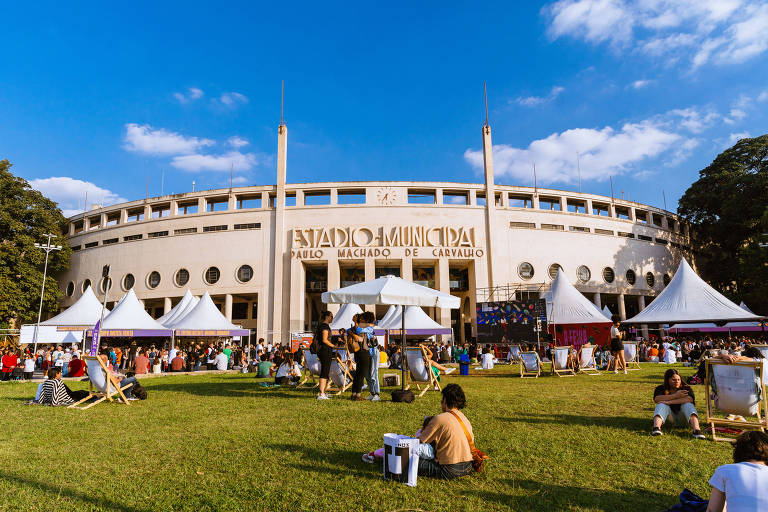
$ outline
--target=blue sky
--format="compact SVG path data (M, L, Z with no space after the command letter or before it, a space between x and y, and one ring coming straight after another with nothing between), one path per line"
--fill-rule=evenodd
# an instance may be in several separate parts
M29 8L18 2L2 7L5 41L0 50L0 158L9 158L16 173L59 202L67 214L82 208L86 189L89 204L144 198L148 176L150 195L187 191L228 186L231 165L238 185L275 183L276 132L280 114L280 79L286 82L285 118L289 129L288 182L363 180L427 180L480 182L483 82L487 82L498 183L533 185L532 167L535 162L540 186L578 190L577 153L583 191L609 194L612 175L616 195L662 207L662 189L670 209L705 165L739 138L768 132L768 3L748 0L564 0L552 2L419 3L354 4L283 3L226 5L207 2L37 4Z

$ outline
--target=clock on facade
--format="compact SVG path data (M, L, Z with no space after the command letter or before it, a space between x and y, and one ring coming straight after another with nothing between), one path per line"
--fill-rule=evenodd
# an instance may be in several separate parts
M384 187L379 189L378 188L377 197L378 200L381 205L390 205L394 204L397 198L397 193L395 189L388 187Z

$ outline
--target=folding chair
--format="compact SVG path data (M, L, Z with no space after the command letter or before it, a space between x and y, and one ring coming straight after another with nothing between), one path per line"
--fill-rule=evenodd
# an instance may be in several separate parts
M521 350L519 345L510 345L509 350L508 359L510 363L514 361L518 361L520 360L520 356Z
M638 370L640 369L638 353L637 342L629 342L625 341L623 342L625 358L627 370Z
M296 387L300 387L311 379L312 387L316 387L320 384L315 381L315 375L319 377L321 369L321 365L317 355L310 352L309 348L302 348L303 360L303 377Z
M765 432L768 422L766 418L768 411L768 399L766 395L762 378L764 362L744 362L728 363L720 360L706 359L706 372L705 387L707 399L707 421L710 425L714 441L735 441L728 437L717 436L716 426L721 425L743 429L755 429ZM739 421L719 418L714 416L715 408L723 413L738 415L751 419L756 417L756 421Z
M542 364L538 354L534 351L525 351L520 353L520 374L521 378L536 378L540 377Z
M574 368L569 363L569 357L573 348L571 344L567 346L557 346L553 347L552 360L552 373L556 374L560 377L567 376L575 376Z
M116 401L131 405L122 391L131 385L120 387L100 357L84 356L88 371L89 381L89 395L68 407L84 410L89 408L96 404L106 400L111 402ZM97 399L84 406L78 406L93 398Z
M347 350L343 348L335 349L335 356L331 363L329 374L330 381L339 389L333 395L338 395L344 392L352 385L353 381L348 365L349 357Z
M768 345L751 345L751 347L757 348L762 354L764 359L763 372L763 385L768 387Z
M431 363L428 360L425 348L421 344L417 347L406 347L406 359L411 381L415 383L420 392L419 397L423 396L428 390L433 389L441 391L440 385L432 369ZM420 384L426 384L423 390Z
M586 375L601 375L600 371L597 368L594 354L596 347L595 345L582 345L578 352L579 370Z

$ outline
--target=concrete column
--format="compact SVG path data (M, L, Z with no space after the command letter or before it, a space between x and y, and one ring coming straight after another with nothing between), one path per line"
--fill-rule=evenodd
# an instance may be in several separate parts
M330 191L330 205L337 205L338 203L338 189L334 188L333 187Z
M443 190L441 189L437 189L436 191L435 200L437 205L442 205L443 203Z
M300 260L293 258L290 264L290 279L291 283L290 296L290 309L289 328L290 332L304 331L306 304L306 294L305 269L303 264Z
M236 197L234 193L230 193L228 197L228 205L227 210L232 211L236 209Z
M494 172L493 163L491 129L487 122L486 123L482 130L486 203L485 215L486 253L488 282L491 287L495 286L494 271L494 250L493 243L496 232L495 227L495 210L496 209ZM496 299L492 295L491 300Z
M152 209L150 204L146 204L144 207L144 221L148 220L152 218Z
M619 293L617 298L618 302L619 315L621 320L622 321L626 320L626 309L624 299L625 301L625 296L623 293Z
M539 200L538 193L534 193L532 197L532 207L533 209L538 210L539 208Z
M437 266L437 279L438 291L443 293L450 294L449 263L448 259L444 258L439 258ZM440 308L437 312L437 321L444 327L451 328L451 310L447 308ZM444 335L443 337L443 342L447 339Z
M401 277L405 280L409 281L413 281L413 263L412 258L408 257L404 257L401 261Z
M100 228L105 228L107 225L107 215L106 213L102 213L100 217Z
M171 299L170 297L165 297L164 300L163 309L163 313L165 314L169 313L172 308L172 304Z
M645 296L639 295L637 298L638 313L644 310L646 306L645 301ZM648 340L649 331L648 333L648 328L647 324L642 324L640 327L642 337Z
M178 214L178 201L173 200L170 204L170 210L169 215L172 216L177 216Z
M202 214L206 212L206 201L204 197L199 197L198 200L198 214Z
M586 214L591 215L592 213L592 200L588 198L584 200L586 201L585 202Z
M473 190L469 190L469 195L468 199L469 201L469 205L473 206L477 205L476 195L476 191L472 189Z
M277 341L283 340L282 332L283 316L283 293L284 289L283 272L285 246L285 213L286 181L287 149L287 127L281 122L278 128L277 171L276 196L275 213L273 227L273 238L274 242L273 253L274 265L272 279L272 299L273 304L272 327L272 340Z
M366 258L364 261L365 281L371 281L375 279L375 258ZM376 309L376 305L363 305L363 310L373 312L375 315Z
M334 290L340 288L340 268L338 259L334 258L328 260L327 281L327 286L328 290ZM327 304L328 310L334 313L338 312L339 305L335 304Z
M296 193L296 205L297 207L302 206L304 206L304 191L302 190L296 190L295 195Z
M233 297L230 293L225 295L225 300L223 308L223 313L227 320L231 322L232 320L232 311Z
M601 297L601 296L600 292L596 292L594 295L594 299L593 301L596 306L600 309L602 310Z
M565 196L561 196L560 198L559 196L560 207L562 212L566 212L568 211L567 204L567 199Z
M477 296L477 277L475 269L475 262L470 262L468 269L469 291L470 313L469 312L470 318L469 319L471 327L471 334L473 337L477 337L476 313L477 309L477 304L476 300ZM462 324L461 328L464 328Z
M125 224L127 221L128 216L127 211L127 209L121 209L120 212L119 224Z

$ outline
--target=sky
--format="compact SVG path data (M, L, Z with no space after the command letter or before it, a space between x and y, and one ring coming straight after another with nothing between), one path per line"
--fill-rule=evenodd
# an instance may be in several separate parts
M68 216L93 203L107 204L173 193L228 187L232 169L236 186L274 184L282 79L285 83L284 117L288 130L288 182L393 180L482 182L481 128L485 117L482 84L487 83L489 119L493 134L496 183L532 186L535 163L538 186L611 195L628 198L672 210L700 170L739 139L768 133L768 2L749 0L561 0L552 2L401 2L317 3L106 2L8 3L0 9L5 39L0 51L0 159L10 159L15 173L55 200Z

